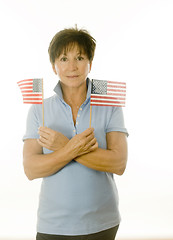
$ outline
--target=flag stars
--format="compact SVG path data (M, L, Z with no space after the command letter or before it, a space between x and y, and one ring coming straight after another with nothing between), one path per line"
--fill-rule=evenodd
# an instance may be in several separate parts
M124 82L106 81L92 79L91 94L91 106L106 106L123 107L125 106L126 90L126 83Z
M23 103L32 104L42 104L43 102L43 79L26 79L18 82L17 83L21 91L23 98Z
M94 94L102 94L104 95L105 94L106 96L107 92L107 81L102 81L93 79L92 82L92 88L91 93Z

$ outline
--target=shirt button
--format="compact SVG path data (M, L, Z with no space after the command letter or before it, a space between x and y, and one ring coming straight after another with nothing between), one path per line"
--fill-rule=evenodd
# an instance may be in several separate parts
M80 114L76 115L79 117L80 117Z
M76 125L78 125L78 122L76 122Z
M73 130L74 134L76 131L77 130Z
M82 111L82 108L79 109Z

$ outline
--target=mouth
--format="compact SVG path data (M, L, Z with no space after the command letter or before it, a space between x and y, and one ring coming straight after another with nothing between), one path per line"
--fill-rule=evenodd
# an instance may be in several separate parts
M71 76L67 76L67 78L76 78L80 76L78 75L73 75Z

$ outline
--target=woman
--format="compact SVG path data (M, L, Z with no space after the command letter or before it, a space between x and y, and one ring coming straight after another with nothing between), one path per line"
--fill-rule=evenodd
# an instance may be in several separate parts
M53 70L60 80L54 90L56 94L44 101L45 113L45 123L46 127L40 127L42 123L42 110L40 105L33 105L30 110L28 116L26 133L24 137L24 169L27 176L30 180L38 178L43 178L41 189L38 212L37 235L37 240L45 239L46 240L75 239L114 240L120 221L120 217L118 207L118 195L115 183L113 177L113 173L122 175L125 169L127 160L127 147L126 138L127 132L124 126L122 110L116 107L103 107L93 106L92 113L92 128L89 128L90 106L91 83L87 76L91 69L96 44L94 39L86 30L71 29L65 29L57 33L52 40L49 47L49 55Z

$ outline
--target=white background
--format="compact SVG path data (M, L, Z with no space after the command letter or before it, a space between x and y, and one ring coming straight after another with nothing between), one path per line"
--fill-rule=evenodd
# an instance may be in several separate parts
M173 70L173 0L167 0L90 0L86 1L75 0L0 0L0 74L1 78L0 105L1 116L0 121L1 152L0 163L0 237L35 237L36 215L40 184L40 180L28 181L24 174L22 166L22 150L23 144L21 140L25 130L26 118L29 106L22 103L22 97L16 82L22 79L44 77L45 97L51 96L57 80L52 71L47 52L49 43L56 32L66 27L72 27L77 23L79 28L86 28L97 41L97 48L92 70L90 77L106 80L112 80L127 81L127 104L124 110L126 126L130 135L128 139L129 147L129 159L125 174L121 177L115 176L119 191L122 222L118 234L118 238L125 237L173 237L173 159L172 148L173 122L172 105L173 101L172 92Z

